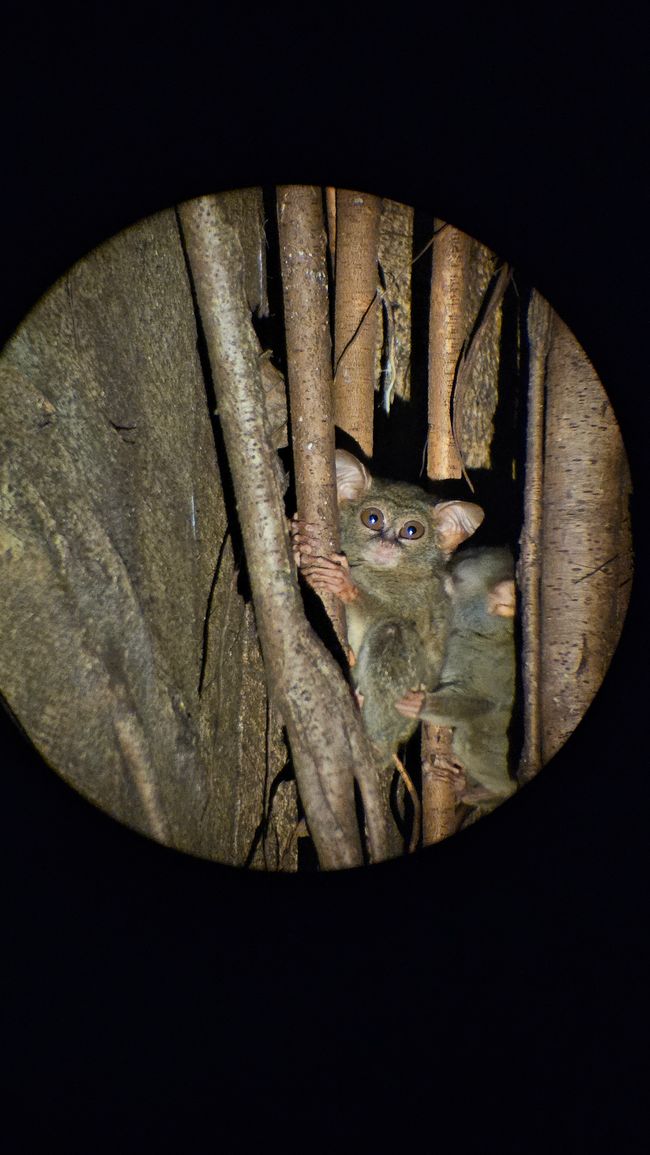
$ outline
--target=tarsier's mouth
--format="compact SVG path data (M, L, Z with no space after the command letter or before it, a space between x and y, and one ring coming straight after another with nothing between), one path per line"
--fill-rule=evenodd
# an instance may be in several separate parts
M362 555L370 564L385 567L395 567L399 562L402 548L399 542L395 541L391 541L384 538L375 538L367 543Z

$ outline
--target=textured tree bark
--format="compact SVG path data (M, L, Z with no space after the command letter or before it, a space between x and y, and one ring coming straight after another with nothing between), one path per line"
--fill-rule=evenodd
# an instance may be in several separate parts
M410 207L388 199L383 199L378 242L378 258L385 284L383 299L384 310L380 315L380 321L385 313L390 318L383 343L386 347L386 362L382 387L385 410L389 410L393 395L405 400L410 399L412 259L414 210ZM376 368L376 379L380 377L381 363ZM378 342L378 356L380 361L381 343Z
M449 225L437 220L433 244L429 350L429 413L428 476L432 479L459 478L464 468L490 468L494 416L498 398L499 346L503 297L509 274L504 269L479 322L479 317L496 264L495 256L486 247Z
M215 198L204 198L181 207L181 218L215 382L220 418L235 491L268 684L273 699L284 720L290 740L298 786L308 825L323 869L360 865L363 859L352 786L356 777L363 800L371 855L376 862L386 856L386 835L377 792L377 771L348 687L335 663L306 622L292 560L264 406L258 346L241 289L241 250L235 232L229 227Z
M540 770L542 756L541 738L542 732L541 699L542 667L542 633L541 588L543 559L542 536L544 497L544 438L546 366L550 342L552 311L546 300L533 290L528 308L527 329L529 351L526 450L524 494L524 522L520 538L520 554L517 573L522 603L522 663L524 738L519 768L519 781L527 781Z
M378 246L381 209L381 199L371 195L337 189L336 223L335 338L334 412L335 424L355 439L364 454L372 458L373 437L374 396L376 384L376 353L379 329L378 264Z
M307 186L284 186L277 189L279 239L282 275L294 470L298 511L304 520L314 525L319 551L325 556L341 549L334 458L335 445L332 394L332 373L326 247L321 188ZM345 617L342 602L331 595L323 595L322 600L342 646L346 647Z
M458 830L460 823L455 793L449 777L440 771L436 763L438 758L447 759L452 757L452 728L423 723L421 743L422 749L422 840L424 846L443 840Z
M264 675L251 609L240 596L204 382L197 353L192 300L175 213L159 214L115 237L74 266L37 305L2 352L0 378L3 418L1 465L0 556L2 695L44 758L87 798L128 826L187 852L239 865L245 862L263 806L265 781L279 772L287 756L279 728L267 735ZM282 840L285 820L279 806L271 825Z
M427 473L430 479L435 480L462 477L461 463L454 440L451 417L451 403L457 363L466 333L465 286L469 273L471 242L467 235L437 219L435 225L436 233L433 244L429 328L429 383Z
M470 238L452 227L435 221L437 232L434 240L429 322L428 417L427 473L430 479L442 480L461 476L461 464L454 442L451 418L451 403L456 367L466 330L465 305L465 284L469 274ZM451 758L452 731L449 727L421 724L422 801L423 846L445 838L456 829L454 822L456 801L452 785L447 775L436 768L436 758Z
M219 201L226 219L236 232L242 244L244 289L250 311L264 317L268 316L269 310L267 291L266 260L266 240L264 226L264 211L262 188L254 187L218 193Z
M632 574L632 545L628 503L631 490L629 469L620 431L608 398L588 358L564 323L553 313L550 345L547 362L544 491L542 538L541 647L543 658L541 689L542 724L541 757L546 763L567 739L585 713L604 676L621 631L629 599Z
M494 417L498 400L498 384L502 311L502 300L510 278L510 269L504 264L492 285L490 283L497 266L495 255L478 242L472 239L465 297L466 322L467 330L462 353L458 365L452 400L452 426L454 440L466 469L491 468L491 449L494 432Z
M328 244L332 268L335 268L336 252L336 188L328 186L325 190L325 200L327 223L327 232Z

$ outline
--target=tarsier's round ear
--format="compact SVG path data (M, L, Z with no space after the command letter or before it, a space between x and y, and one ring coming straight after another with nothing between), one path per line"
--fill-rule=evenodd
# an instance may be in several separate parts
M455 500L441 502L435 506L434 513L439 543L443 552L450 554L464 541L472 535L484 520L485 513L481 507L474 503Z
M354 500L370 489L372 479L370 474L364 465L353 455L347 451L338 449L335 456L337 498L339 503L344 500Z

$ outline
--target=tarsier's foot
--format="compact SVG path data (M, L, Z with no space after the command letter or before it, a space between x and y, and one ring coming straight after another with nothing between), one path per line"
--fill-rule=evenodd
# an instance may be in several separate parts
M319 547L315 539L314 526L302 522L296 514L292 520L291 534L296 562L309 585L318 593L331 593L345 603L350 603L358 597L358 588L351 577L349 563L344 553L332 553L328 556L322 556L317 553Z
M399 713L405 717L414 719L418 718L426 696L424 690L409 690L395 704L395 708Z
M364 700L364 695L360 691L356 690L354 692L354 696L358 706L359 710L361 710L363 706Z

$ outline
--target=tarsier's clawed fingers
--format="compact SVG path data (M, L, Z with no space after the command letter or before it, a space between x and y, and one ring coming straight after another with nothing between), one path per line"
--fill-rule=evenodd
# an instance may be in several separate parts
M346 555L342 553L334 553L324 556L318 551L322 548L317 540L314 526L305 522L296 514L291 520L290 531L295 561L308 584L318 593L332 594L344 602L352 602L358 595L358 590L350 575L350 568Z
M334 595L344 602L352 602L358 595L358 590L350 575L349 564L345 555L332 553L329 557L311 557L302 560L301 571L311 586L319 593L329 593Z
M420 712L424 703L425 693L423 690L409 690L395 704L395 709L403 716L409 718L416 719L420 716Z
M302 520L296 512L289 522L289 528L295 562L298 568L302 568L302 561L314 553L315 539L314 541L315 526Z

